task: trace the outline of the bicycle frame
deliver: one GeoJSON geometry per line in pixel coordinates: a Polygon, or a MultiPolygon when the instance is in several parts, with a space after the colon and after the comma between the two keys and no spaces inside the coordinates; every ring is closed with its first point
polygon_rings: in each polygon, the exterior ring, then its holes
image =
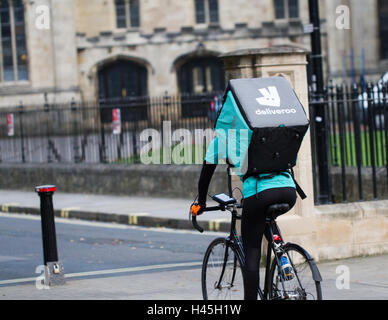
{"type": "MultiPolygon", "coordinates": [[[[232,212],[231,210],[232,217],[229,236],[226,238],[227,244],[225,251],[223,267],[220,276],[218,283],[221,283],[225,270],[227,259],[228,261],[228,246],[234,246],[238,255],[240,259],[244,264],[241,268],[245,269],[245,256],[242,244],[237,234],[236,225],[236,221],[241,219],[241,216],[238,215],[236,208],[233,208],[232,212]]],[[[268,246],[267,251],[266,268],[265,277],[264,290],[261,289],[260,282],[258,288],[258,293],[261,300],[268,300],[268,294],[269,290],[268,285],[268,278],[270,271],[270,267],[272,251],[272,244],[268,246]]],[[[236,269],[236,264],[233,276],[232,281],[233,282],[236,269]]],[[[271,237],[273,237],[272,229],[270,231],[271,237]]],[[[276,228],[277,226],[275,222],[276,228]]],[[[269,226],[269,224],[266,225],[269,226]]]]}
{"type": "MultiPolygon", "coordinates": [[[[274,234],[273,230],[283,239],[279,228],[275,220],[270,218],[266,218],[266,231],[268,231],[270,241],[268,241],[265,273],[264,284],[264,289],[262,289],[259,282],[258,293],[261,300],[268,300],[269,290],[271,288],[268,288],[270,271],[271,265],[272,252],[274,252],[275,259],[278,266],[280,265],[279,257],[275,253],[275,248],[273,238],[274,234]]],[[[245,256],[242,244],[237,234],[236,225],[236,221],[241,219],[236,210],[237,206],[235,205],[231,211],[232,217],[229,236],[226,238],[227,244],[225,250],[223,266],[219,279],[218,283],[220,284],[223,278],[228,258],[228,246],[234,246],[238,255],[240,259],[244,264],[241,268],[245,268],[245,256]]],[[[237,266],[235,261],[234,269],[233,273],[232,282],[233,284],[234,277],[236,272],[237,266]]],[[[281,281],[284,292],[285,291],[284,282],[285,281],[281,281]]],[[[298,281],[301,286],[299,278],[297,274],[295,274],[298,281]]],[[[293,263],[289,256],[289,260],[294,268],[293,263]]],[[[280,268],[278,268],[278,269],[280,273],[280,268]]]]}

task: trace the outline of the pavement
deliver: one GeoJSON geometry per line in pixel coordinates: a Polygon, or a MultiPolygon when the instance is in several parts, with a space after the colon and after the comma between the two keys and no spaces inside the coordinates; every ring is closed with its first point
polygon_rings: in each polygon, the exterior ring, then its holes
{"type": "MultiPolygon", "coordinates": [[[[0,286],[0,300],[139,300],[202,300],[201,281],[201,270],[198,266],[184,270],[169,270],[148,272],[139,274],[136,270],[124,270],[120,276],[121,270],[107,276],[76,278],[77,275],[67,274],[65,285],[45,289],[37,285],[39,279],[31,280],[27,283],[18,283],[0,286]]],[[[324,300],[388,300],[388,278],[386,273],[388,256],[382,256],[363,258],[354,258],[322,263],[318,263],[318,267],[322,275],[323,280],[321,283],[324,300]],[[345,278],[342,270],[347,270],[348,274],[345,278]]],[[[260,269],[262,280],[264,270],[260,269]]]]}
{"type": "MultiPolygon", "coordinates": [[[[134,225],[148,227],[161,227],[192,230],[193,228],[189,216],[189,208],[194,199],[174,199],[141,197],[101,195],[78,194],[55,192],[53,196],[53,203],[55,216],[64,218],[117,223],[121,224],[134,225]]],[[[37,193],[33,189],[31,192],[25,191],[0,190],[0,208],[2,212],[40,215],[40,199],[37,193]]],[[[226,212],[209,212],[197,218],[204,230],[213,231],[228,231],[230,223],[230,215],[226,212]]],[[[209,201],[207,205],[217,205],[214,201],[209,201]]]]}

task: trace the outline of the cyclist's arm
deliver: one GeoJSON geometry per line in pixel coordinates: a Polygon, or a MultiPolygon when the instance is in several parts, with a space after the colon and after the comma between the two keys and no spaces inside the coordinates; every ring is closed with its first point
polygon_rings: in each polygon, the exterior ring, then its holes
{"type": "Polygon", "coordinates": [[[226,159],[225,151],[226,153],[226,144],[224,135],[221,134],[221,136],[216,136],[210,144],[206,153],[201,172],[200,177],[198,184],[198,203],[202,206],[206,206],[206,201],[209,185],[217,165],[219,159],[226,159]]]}
{"type": "Polygon", "coordinates": [[[217,164],[210,164],[205,162],[204,160],[198,184],[198,204],[202,206],[206,206],[206,201],[209,185],[215,170],[217,166],[217,164]]]}

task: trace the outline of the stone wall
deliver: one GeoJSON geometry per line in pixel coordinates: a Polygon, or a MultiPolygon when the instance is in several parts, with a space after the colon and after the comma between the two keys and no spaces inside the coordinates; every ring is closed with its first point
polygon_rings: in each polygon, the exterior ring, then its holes
{"type": "MultiPolygon", "coordinates": [[[[83,164],[18,164],[0,163],[0,189],[31,190],[35,185],[44,184],[56,184],[59,191],[66,192],[151,196],[157,196],[177,198],[190,198],[196,195],[201,165],[145,165],[83,164]]],[[[210,193],[227,192],[226,167],[219,165],[210,186],[210,193]]],[[[349,202],[358,201],[357,171],[353,168],[347,168],[346,177],[347,181],[346,188],[349,202]]],[[[362,177],[364,200],[373,200],[371,169],[364,169],[362,177]]],[[[378,199],[385,199],[388,194],[385,169],[379,169],[377,176],[378,199]]],[[[341,196],[342,188],[340,171],[331,169],[334,192],[336,196],[336,202],[341,202],[341,196]]]]}
{"type": "Polygon", "coordinates": [[[333,259],[338,259],[355,256],[364,256],[388,253],[388,200],[359,202],[348,204],[341,204],[318,206],[314,207],[318,225],[315,244],[316,255],[320,260],[333,259]]]}
{"type": "MultiPolygon", "coordinates": [[[[116,165],[62,164],[11,164],[1,163],[0,168],[0,189],[31,190],[37,185],[52,184],[56,185],[59,192],[123,195],[130,196],[146,196],[194,199],[197,194],[198,182],[201,166],[197,165],[184,166],[168,165],[116,165]]],[[[219,165],[210,185],[209,192],[213,193],[227,192],[226,167],[219,165]]]]}

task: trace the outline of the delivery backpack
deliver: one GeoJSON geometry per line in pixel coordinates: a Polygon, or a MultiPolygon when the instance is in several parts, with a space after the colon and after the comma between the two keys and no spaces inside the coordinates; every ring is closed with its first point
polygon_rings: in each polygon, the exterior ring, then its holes
{"type": "MultiPolygon", "coordinates": [[[[266,177],[289,171],[294,181],[299,195],[304,199],[305,195],[295,180],[292,168],[296,165],[298,151],[309,126],[309,121],[303,107],[291,86],[284,77],[272,77],[270,78],[236,79],[229,81],[223,100],[222,106],[218,113],[215,123],[216,132],[221,129],[228,130],[234,128],[248,130],[247,151],[244,161],[247,165],[243,177],[244,182],[249,176],[266,177]],[[261,176],[260,174],[271,174],[261,176]]],[[[227,161],[230,166],[234,166],[233,160],[228,156],[227,161]]]]}

